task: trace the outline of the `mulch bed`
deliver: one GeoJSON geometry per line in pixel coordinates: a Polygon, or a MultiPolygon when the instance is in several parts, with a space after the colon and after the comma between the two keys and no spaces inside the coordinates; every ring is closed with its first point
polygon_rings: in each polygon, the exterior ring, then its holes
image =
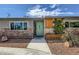
{"type": "Polygon", "coordinates": [[[8,40],[4,42],[0,41],[0,47],[11,47],[22,48],[26,48],[32,39],[8,39],[8,40]]]}
{"type": "Polygon", "coordinates": [[[46,40],[51,52],[53,53],[51,54],[62,55],[79,55],[79,48],[77,47],[68,47],[70,48],[64,47],[64,43],[59,43],[51,42],[48,40],[46,40]]]}

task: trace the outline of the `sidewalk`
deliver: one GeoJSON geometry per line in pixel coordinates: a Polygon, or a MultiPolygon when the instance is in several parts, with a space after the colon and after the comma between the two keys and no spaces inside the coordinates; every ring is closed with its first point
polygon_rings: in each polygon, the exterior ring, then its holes
{"type": "Polygon", "coordinates": [[[28,44],[27,48],[18,48],[4,47],[0,47],[0,55],[51,55],[50,49],[49,48],[44,38],[36,38],[32,39],[32,41],[28,44]]]}
{"type": "Polygon", "coordinates": [[[32,39],[32,40],[27,47],[28,48],[30,48],[43,51],[48,53],[51,54],[51,52],[49,48],[45,39],[43,38],[36,38],[32,39]]]}
{"type": "Polygon", "coordinates": [[[28,49],[24,48],[16,48],[4,47],[0,47],[0,55],[47,55],[49,54],[43,51],[32,49],[26,48],[28,49]]]}

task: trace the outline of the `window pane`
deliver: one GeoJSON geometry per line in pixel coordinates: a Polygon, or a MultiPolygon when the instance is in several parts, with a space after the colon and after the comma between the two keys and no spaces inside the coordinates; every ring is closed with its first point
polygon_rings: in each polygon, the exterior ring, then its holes
{"type": "Polygon", "coordinates": [[[68,28],[69,26],[69,22],[65,22],[65,27],[68,28]]]}
{"type": "Polygon", "coordinates": [[[27,28],[27,23],[21,22],[13,22],[15,23],[11,23],[11,30],[26,30],[27,28]]]}
{"type": "Polygon", "coordinates": [[[16,24],[15,22],[15,29],[18,30],[22,30],[23,28],[22,27],[22,23],[17,22],[16,24]]]}
{"type": "Polygon", "coordinates": [[[28,29],[27,28],[27,23],[24,23],[24,30],[28,29]]]}
{"type": "Polygon", "coordinates": [[[12,30],[16,29],[14,27],[14,23],[9,24],[11,25],[11,30],[12,30]]]}
{"type": "Polygon", "coordinates": [[[79,22],[71,22],[70,25],[70,27],[79,27],[79,22]]]}

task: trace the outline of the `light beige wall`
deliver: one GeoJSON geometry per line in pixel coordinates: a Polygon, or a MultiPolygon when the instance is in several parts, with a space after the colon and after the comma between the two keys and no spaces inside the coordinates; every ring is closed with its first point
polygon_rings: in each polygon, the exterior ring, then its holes
{"type": "MultiPolygon", "coordinates": [[[[0,21],[0,29],[10,29],[10,24],[11,22],[16,22],[16,21],[0,21]]],[[[29,21],[27,20],[27,21],[20,21],[20,22],[27,22],[27,30],[24,31],[30,32],[33,33],[33,27],[35,27],[33,26],[33,21],[30,21],[30,20],[29,21]]],[[[17,22],[19,22],[17,21],[17,22]]]]}
{"type": "MultiPolygon", "coordinates": [[[[27,24],[27,30],[25,31],[33,33],[34,26],[33,25],[33,21],[29,20],[30,21],[27,20],[25,21],[9,21],[9,23],[14,22],[26,22],[27,24]]],[[[10,28],[10,25],[9,26],[10,28]]],[[[21,30],[20,29],[20,31],[21,31],[21,30]]]]}
{"type": "Polygon", "coordinates": [[[0,21],[0,29],[8,29],[9,27],[9,21],[0,21]]]}
{"type": "Polygon", "coordinates": [[[79,19],[77,18],[78,19],[74,18],[64,18],[64,21],[62,22],[67,22],[65,21],[72,22],[79,22],[79,19]]]}
{"type": "MultiPolygon", "coordinates": [[[[65,24],[65,22],[79,22],[79,19],[77,18],[64,18],[63,24],[65,24]]],[[[65,28],[69,31],[70,31],[74,29],[79,29],[79,28],[78,28],[68,27],[70,28],[65,28]]]]}

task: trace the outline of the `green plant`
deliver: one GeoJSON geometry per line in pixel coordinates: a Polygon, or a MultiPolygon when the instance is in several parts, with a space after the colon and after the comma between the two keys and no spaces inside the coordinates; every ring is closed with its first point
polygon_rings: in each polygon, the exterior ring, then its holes
{"type": "Polygon", "coordinates": [[[62,23],[62,20],[57,20],[57,18],[54,22],[55,26],[54,25],[54,30],[55,34],[63,34],[64,32],[63,33],[64,27],[62,23]]]}

